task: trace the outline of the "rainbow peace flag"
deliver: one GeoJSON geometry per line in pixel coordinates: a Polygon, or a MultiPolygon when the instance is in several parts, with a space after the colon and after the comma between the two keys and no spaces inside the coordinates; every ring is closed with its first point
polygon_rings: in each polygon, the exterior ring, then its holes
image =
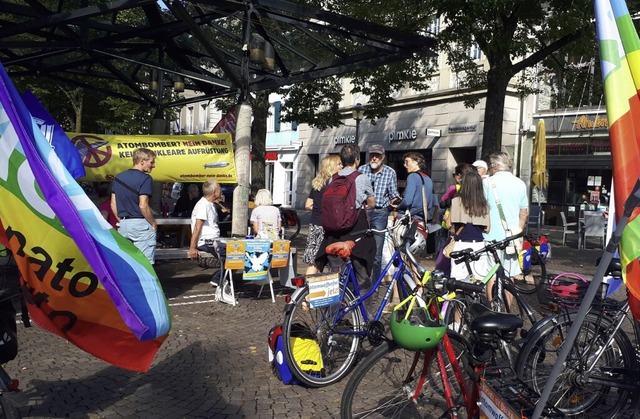
{"type": "Polygon", "coordinates": [[[112,229],[76,181],[71,177],[29,113],[1,64],[0,67],[0,222],[0,240],[12,250],[24,281],[23,287],[32,319],[42,327],[63,337],[87,352],[114,365],[137,371],[146,371],[170,329],[170,317],[166,300],[153,267],[135,246],[112,229]]]}
{"type": "MultiPolygon", "coordinates": [[[[595,0],[596,28],[600,52],[602,75],[604,82],[606,103],[612,152],[614,187],[616,210],[618,217],[623,213],[623,206],[640,174],[640,96],[640,42],[624,0],[595,0]]],[[[640,241],[640,220],[637,209],[623,233],[619,251],[623,268],[623,277],[630,292],[629,298],[632,310],[636,318],[640,319],[640,241]]]]}

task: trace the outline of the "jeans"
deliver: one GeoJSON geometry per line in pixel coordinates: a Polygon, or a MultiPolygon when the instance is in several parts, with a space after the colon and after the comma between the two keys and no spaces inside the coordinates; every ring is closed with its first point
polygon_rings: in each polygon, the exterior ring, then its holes
{"type": "MultiPolygon", "coordinates": [[[[372,209],[367,211],[370,225],[370,228],[378,230],[387,229],[389,212],[385,207],[380,209],[372,209]]],[[[374,237],[376,244],[376,252],[374,260],[371,281],[375,282],[379,277],[381,270],[382,253],[384,244],[385,237],[385,233],[375,233],[374,237]]]]}
{"type": "Polygon", "coordinates": [[[154,230],[147,220],[142,218],[128,218],[120,221],[120,226],[118,232],[123,236],[131,241],[149,260],[152,265],[154,264],[156,245],[156,230],[154,230]]]}
{"type": "Polygon", "coordinates": [[[197,250],[207,252],[213,255],[219,259],[220,265],[219,270],[213,273],[211,281],[219,286],[222,282],[224,275],[224,266],[226,254],[226,245],[216,240],[211,244],[208,243],[197,247],[197,250]]]}

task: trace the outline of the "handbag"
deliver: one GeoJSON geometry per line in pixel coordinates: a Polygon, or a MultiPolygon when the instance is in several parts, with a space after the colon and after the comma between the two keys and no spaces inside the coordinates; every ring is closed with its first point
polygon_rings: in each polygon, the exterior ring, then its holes
{"type": "Polygon", "coordinates": [[[444,256],[450,259],[450,255],[453,251],[455,243],[455,240],[453,236],[449,236],[447,244],[444,247],[442,251],[444,256]]]}
{"type": "Polygon", "coordinates": [[[448,258],[450,258],[450,254],[453,252],[455,243],[455,239],[460,233],[464,227],[464,224],[463,226],[459,227],[457,231],[453,234],[449,236],[449,240],[445,245],[442,251],[444,256],[448,258]]]}
{"type": "MultiPolygon", "coordinates": [[[[496,190],[496,186],[493,179],[489,178],[490,185],[491,185],[494,197],[499,213],[504,230],[507,238],[508,237],[515,235],[521,232],[522,230],[519,226],[514,228],[509,228],[502,207],[501,202],[496,190]]],[[[506,254],[514,255],[518,255],[522,251],[524,239],[520,237],[512,241],[512,245],[507,246],[505,249],[506,254]]]]}

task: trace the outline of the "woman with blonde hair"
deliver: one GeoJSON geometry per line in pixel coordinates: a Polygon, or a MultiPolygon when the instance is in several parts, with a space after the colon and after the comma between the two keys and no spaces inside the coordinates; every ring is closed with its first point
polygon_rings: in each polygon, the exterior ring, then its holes
{"type": "Polygon", "coordinates": [[[320,245],[324,238],[324,231],[321,222],[321,202],[322,196],[328,182],[334,174],[338,172],[342,166],[339,155],[329,155],[322,160],[318,175],[313,179],[311,184],[312,188],[308,197],[305,202],[305,209],[311,211],[311,216],[309,224],[309,232],[303,260],[308,265],[305,274],[310,275],[318,272],[315,261],[320,245]]]}
{"type": "Polygon", "coordinates": [[[266,189],[260,189],[256,194],[254,203],[256,207],[252,210],[250,218],[252,226],[252,231],[257,238],[272,239],[278,239],[282,226],[282,222],[279,209],[273,205],[272,195],[270,191],[266,189]]]}

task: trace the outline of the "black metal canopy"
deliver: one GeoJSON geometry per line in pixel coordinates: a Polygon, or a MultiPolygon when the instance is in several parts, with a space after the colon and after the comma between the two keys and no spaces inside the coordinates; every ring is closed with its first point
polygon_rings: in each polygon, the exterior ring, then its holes
{"type": "Polygon", "coordinates": [[[116,0],[108,2],[80,0],[0,0],[0,61],[11,76],[37,75],[58,82],[82,87],[158,108],[178,106],[197,101],[267,89],[378,66],[407,59],[415,54],[434,55],[435,41],[431,38],[411,34],[295,3],[278,0],[177,0],[169,2],[150,0],[116,0]],[[196,96],[162,95],[161,88],[183,80],[187,89],[196,91],[196,96]],[[156,91],[149,88],[151,79],[159,83],[156,91]]]}

